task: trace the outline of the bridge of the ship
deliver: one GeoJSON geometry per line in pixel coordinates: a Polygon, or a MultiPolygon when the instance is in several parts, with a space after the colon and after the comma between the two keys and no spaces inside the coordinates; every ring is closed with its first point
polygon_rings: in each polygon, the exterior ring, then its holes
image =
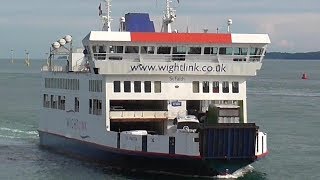
{"type": "MultiPolygon", "coordinates": [[[[253,70],[249,75],[255,75],[255,71],[260,68],[260,63],[264,56],[266,47],[270,42],[268,34],[240,34],[196,33],[168,33],[124,32],[114,32],[92,31],[82,40],[85,48],[84,52],[87,58],[93,61],[92,66],[99,68],[99,74],[121,74],[130,73],[139,74],[139,72],[129,72],[133,65],[147,65],[142,67],[143,73],[149,70],[148,74],[156,73],[161,75],[161,71],[156,72],[152,71],[153,65],[164,64],[177,65],[191,66],[195,63],[199,63],[205,66],[220,63],[236,63],[239,69],[249,68],[253,70]],[[120,64],[122,68],[118,68],[120,64]],[[258,64],[251,64],[255,62],[258,64]]],[[[241,76],[246,74],[237,74],[241,76]]],[[[233,75],[238,75],[233,73],[233,75]]]]}

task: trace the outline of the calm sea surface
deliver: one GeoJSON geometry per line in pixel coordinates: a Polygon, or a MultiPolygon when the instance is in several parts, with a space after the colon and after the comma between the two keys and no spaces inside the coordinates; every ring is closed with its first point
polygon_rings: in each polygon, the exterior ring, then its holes
{"type": "MultiPolygon", "coordinates": [[[[320,61],[293,61],[265,60],[262,70],[258,71],[258,76],[248,79],[248,115],[249,121],[257,123],[262,129],[268,133],[268,146],[271,153],[268,157],[253,164],[254,171],[239,179],[270,179],[274,180],[285,179],[320,179],[320,81],[320,61]],[[301,80],[301,76],[304,71],[308,74],[310,80],[301,80]]],[[[44,61],[32,61],[30,67],[26,67],[21,59],[12,64],[6,59],[0,59],[0,93],[1,97],[0,106],[0,179],[20,179],[24,180],[31,179],[117,179],[179,179],[176,177],[128,172],[116,171],[104,166],[55,153],[39,148],[38,143],[37,125],[40,102],[40,68],[44,61]]]]}

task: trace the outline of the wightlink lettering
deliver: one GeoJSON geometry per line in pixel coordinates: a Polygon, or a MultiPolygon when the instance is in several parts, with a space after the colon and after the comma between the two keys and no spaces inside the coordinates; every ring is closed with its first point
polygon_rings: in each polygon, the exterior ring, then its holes
{"type": "Polygon", "coordinates": [[[220,73],[226,72],[226,66],[223,64],[221,64],[213,66],[207,65],[203,65],[201,66],[196,63],[192,64],[194,65],[186,64],[182,64],[174,63],[176,64],[168,65],[142,65],[144,64],[134,65],[130,66],[132,72],[133,71],[141,71],[146,72],[159,71],[171,73],[178,72],[222,72],[220,73]]]}

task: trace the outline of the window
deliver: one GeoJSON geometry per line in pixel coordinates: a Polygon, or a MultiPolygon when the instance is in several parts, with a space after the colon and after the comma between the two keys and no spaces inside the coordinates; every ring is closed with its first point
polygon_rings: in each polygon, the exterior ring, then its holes
{"type": "Polygon", "coordinates": [[[232,82],[232,93],[239,93],[239,82],[232,82]]]}
{"type": "Polygon", "coordinates": [[[126,46],[125,49],[125,53],[139,53],[139,46],[126,46]]]}
{"type": "Polygon", "coordinates": [[[222,83],[223,93],[229,93],[229,82],[228,81],[225,81],[222,83]]]}
{"type": "Polygon", "coordinates": [[[102,100],[94,99],[89,99],[89,114],[97,115],[101,115],[102,113],[102,100]]]}
{"type": "Polygon", "coordinates": [[[145,93],[151,93],[151,81],[144,81],[144,89],[145,93]]]}
{"type": "Polygon", "coordinates": [[[233,48],[229,47],[220,47],[219,50],[219,54],[222,55],[232,55],[233,48]]]}
{"type": "Polygon", "coordinates": [[[173,47],[173,51],[172,54],[186,54],[186,47],[184,46],[175,46],[177,47],[173,47]]]}
{"type": "Polygon", "coordinates": [[[103,46],[99,46],[99,53],[106,53],[105,47],[103,46]]]}
{"type": "Polygon", "coordinates": [[[219,81],[213,81],[213,93],[219,93],[219,81]]]}
{"type": "Polygon", "coordinates": [[[121,90],[120,81],[115,81],[113,82],[114,88],[114,92],[121,92],[121,90]]]}
{"type": "Polygon", "coordinates": [[[109,53],[123,53],[123,46],[109,46],[109,53]]]}
{"type": "Polygon", "coordinates": [[[262,55],[263,53],[263,48],[250,48],[250,55],[262,55]]]}
{"type": "Polygon", "coordinates": [[[131,92],[131,82],[129,81],[124,81],[124,92],[131,92]]]}
{"type": "Polygon", "coordinates": [[[201,54],[201,47],[189,47],[188,50],[188,54],[201,54]]]}
{"type": "Polygon", "coordinates": [[[155,48],[154,46],[142,46],[140,50],[140,53],[143,54],[154,54],[155,48]]]}
{"type": "Polygon", "coordinates": [[[90,114],[94,113],[92,111],[92,99],[89,99],[89,114],[90,114]]]}
{"type": "Polygon", "coordinates": [[[199,81],[193,81],[193,93],[199,93],[199,81]]]}
{"type": "Polygon", "coordinates": [[[171,47],[161,46],[157,48],[157,54],[170,54],[171,52],[171,47]]]}
{"type": "Polygon", "coordinates": [[[75,97],[74,106],[74,110],[75,112],[79,112],[79,97],[75,97]]]}
{"type": "Polygon", "coordinates": [[[58,109],[63,110],[65,110],[65,96],[58,96],[58,109]]]}
{"type": "Polygon", "coordinates": [[[216,47],[205,47],[204,50],[204,54],[212,54],[216,55],[218,51],[218,48],[216,47]]]}
{"type": "Polygon", "coordinates": [[[203,93],[209,93],[209,81],[204,81],[202,85],[203,85],[203,93]]]}
{"type": "Polygon", "coordinates": [[[155,93],[161,93],[161,81],[155,81],[154,83],[154,87],[155,93]]]}
{"type": "Polygon", "coordinates": [[[51,95],[51,108],[56,109],[57,109],[57,96],[53,95],[51,95]]]}
{"type": "Polygon", "coordinates": [[[141,92],[141,81],[134,81],[134,92],[141,92]]]}
{"type": "Polygon", "coordinates": [[[249,48],[241,48],[237,47],[235,48],[234,49],[234,55],[247,55],[248,49],[249,48]]]}
{"type": "Polygon", "coordinates": [[[43,97],[43,107],[49,108],[50,107],[50,103],[49,99],[48,94],[44,94],[43,97]]]}

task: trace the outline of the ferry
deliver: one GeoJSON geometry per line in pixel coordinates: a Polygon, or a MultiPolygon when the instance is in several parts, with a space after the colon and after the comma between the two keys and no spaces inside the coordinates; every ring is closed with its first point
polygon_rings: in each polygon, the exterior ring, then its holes
{"type": "Polygon", "coordinates": [[[228,31],[211,33],[207,31],[195,33],[172,30],[171,26],[176,18],[175,11],[170,0],[166,0],[166,8],[161,31],[157,32],[147,13],[129,13],[120,18],[118,31],[111,31],[110,0],[105,0],[103,8],[99,5],[99,14],[103,20],[103,29],[99,31],[91,31],[83,38],[83,48],[75,49],[72,45],[72,36],[68,35],[53,43],[47,63],[42,67],[41,94],[41,108],[38,132],[41,146],[102,162],[107,165],[129,169],[170,173],[197,176],[212,176],[232,174],[267,155],[267,135],[255,123],[248,121],[247,108],[246,79],[256,75],[261,68],[266,49],[270,41],[268,34],[239,34],[231,32],[232,19],[227,20],[228,31]]]}

